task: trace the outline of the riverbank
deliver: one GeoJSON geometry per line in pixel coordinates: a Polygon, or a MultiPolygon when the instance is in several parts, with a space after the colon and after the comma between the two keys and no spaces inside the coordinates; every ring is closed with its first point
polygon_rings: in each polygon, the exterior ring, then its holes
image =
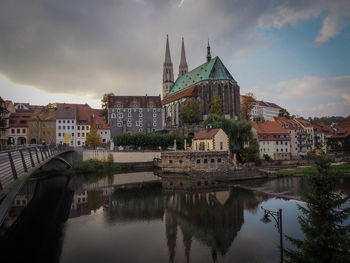
{"type": "MultiPolygon", "coordinates": [[[[318,172],[316,167],[314,166],[299,166],[294,168],[280,169],[273,172],[276,176],[289,176],[308,175],[316,175],[318,172]]],[[[329,172],[332,174],[339,174],[350,175],[350,163],[342,163],[338,164],[334,163],[330,168],[329,172]]]]}

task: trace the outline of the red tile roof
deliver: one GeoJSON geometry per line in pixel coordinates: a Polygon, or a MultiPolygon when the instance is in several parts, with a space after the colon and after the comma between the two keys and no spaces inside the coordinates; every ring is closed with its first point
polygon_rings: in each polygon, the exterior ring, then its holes
{"type": "Polygon", "coordinates": [[[218,132],[220,129],[218,128],[214,128],[216,129],[210,129],[201,131],[195,134],[194,139],[210,139],[214,137],[218,132]]]}
{"type": "Polygon", "coordinates": [[[269,140],[270,141],[281,140],[285,140],[290,138],[290,136],[289,132],[278,123],[269,121],[270,122],[252,122],[253,129],[254,128],[257,132],[259,141],[265,141],[269,140]],[[275,135],[283,135],[283,137],[277,137],[276,139],[275,135]]]}
{"type": "Polygon", "coordinates": [[[295,120],[286,118],[287,117],[278,116],[276,117],[272,117],[275,121],[281,124],[285,129],[290,130],[302,129],[301,125],[297,122],[295,120]]]}
{"type": "Polygon", "coordinates": [[[338,129],[334,135],[333,134],[332,138],[336,138],[340,139],[349,137],[350,135],[350,127],[346,128],[342,128],[338,129]]]}
{"type": "Polygon", "coordinates": [[[346,117],[342,122],[338,123],[337,127],[342,128],[346,128],[350,127],[350,115],[346,117]]]}

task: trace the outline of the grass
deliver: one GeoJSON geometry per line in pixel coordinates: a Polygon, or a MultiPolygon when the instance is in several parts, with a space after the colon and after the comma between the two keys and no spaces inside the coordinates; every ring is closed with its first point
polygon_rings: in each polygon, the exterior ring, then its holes
{"type": "MultiPolygon", "coordinates": [[[[317,170],[317,169],[314,165],[313,167],[309,167],[292,169],[283,169],[276,171],[276,175],[279,176],[293,176],[297,174],[310,175],[314,175],[318,173],[317,170]]],[[[335,165],[330,167],[329,172],[332,174],[341,174],[350,173],[350,163],[346,163],[348,164],[335,165]]]]}

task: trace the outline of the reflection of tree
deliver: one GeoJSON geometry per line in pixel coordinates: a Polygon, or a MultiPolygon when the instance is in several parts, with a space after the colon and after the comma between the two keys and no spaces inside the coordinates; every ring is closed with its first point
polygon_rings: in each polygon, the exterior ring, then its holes
{"type": "Polygon", "coordinates": [[[174,262],[176,249],[177,231],[177,225],[174,219],[170,214],[166,212],[165,215],[165,219],[166,235],[167,243],[169,254],[169,260],[170,262],[174,262]]]}
{"type": "Polygon", "coordinates": [[[243,199],[247,197],[241,195],[247,191],[235,188],[227,192],[227,199],[220,200],[219,195],[224,196],[224,192],[189,193],[185,194],[176,193],[167,197],[167,208],[166,231],[169,249],[170,260],[174,259],[173,251],[176,244],[170,241],[176,240],[174,227],[178,224],[184,235],[184,242],[186,259],[189,260],[192,236],[207,246],[211,247],[213,260],[216,260],[218,251],[222,255],[226,254],[238,232],[239,232],[244,221],[243,214],[243,199]]]}
{"type": "Polygon", "coordinates": [[[96,210],[102,206],[101,201],[103,200],[102,195],[103,197],[103,190],[90,190],[92,191],[87,191],[87,201],[90,208],[90,209],[95,211],[96,210]]]}

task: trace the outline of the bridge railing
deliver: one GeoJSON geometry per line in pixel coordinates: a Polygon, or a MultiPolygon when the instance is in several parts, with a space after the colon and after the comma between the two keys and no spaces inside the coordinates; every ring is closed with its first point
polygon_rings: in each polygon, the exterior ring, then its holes
{"type": "Polygon", "coordinates": [[[4,151],[0,151],[0,191],[10,185],[11,183],[27,173],[29,171],[34,168],[39,166],[46,161],[55,155],[61,152],[68,150],[69,147],[61,145],[55,146],[44,145],[42,146],[35,146],[4,151]]]}

